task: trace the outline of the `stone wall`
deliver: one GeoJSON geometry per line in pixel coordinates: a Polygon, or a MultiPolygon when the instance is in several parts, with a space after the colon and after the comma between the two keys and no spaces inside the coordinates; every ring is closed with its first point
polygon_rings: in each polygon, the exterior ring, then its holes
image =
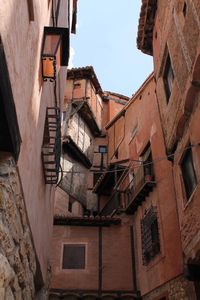
{"type": "Polygon", "coordinates": [[[176,278],[159,287],[148,294],[142,297],[142,299],[147,300],[156,300],[160,299],[175,300],[196,300],[195,290],[194,287],[193,283],[187,280],[182,276],[180,276],[176,278]]]}
{"type": "Polygon", "coordinates": [[[24,205],[24,201],[17,170],[14,159],[9,155],[1,152],[0,157],[0,300],[6,300],[15,299],[19,300],[24,299],[24,300],[33,299],[35,293],[34,280],[34,276],[36,272],[36,259],[29,226],[26,213],[26,209],[24,205]]]}

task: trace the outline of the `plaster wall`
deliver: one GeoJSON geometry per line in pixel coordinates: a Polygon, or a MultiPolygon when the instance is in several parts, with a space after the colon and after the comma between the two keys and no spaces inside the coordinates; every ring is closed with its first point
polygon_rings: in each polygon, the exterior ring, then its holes
{"type": "Polygon", "coordinates": [[[179,138],[177,131],[177,126],[182,118],[186,118],[187,110],[192,110],[187,108],[187,102],[188,96],[192,87],[191,83],[194,77],[194,71],[199,54],[200,36],[200,24],[199,5],[198,1],[186,1],[186,15],[184,16],[183,12],[184,0],[175,0],[167,3],[167,5],[163,5],[162,1],[158,1],[158,8],[155,21],[153,40],[154,63],[155,75],[157,83],[156,89],[158,97],[163,127],[167,149],[170,151],[179,138]],[[166,97],[163,77],[167,52],[169,52],[174,75],[174,81],[171,95],[168,102],[166,97]]]}
{"type": "Polygon", "coordinates": [[[86,200],[87,182],[87,178],[89,171],[89,170],[80,163],[79,162],[78,164],[76,160],[71,158],[66,152],[62,156],[61,164],[63,172],[63,178],[61,182],[60,183],[60,187],[67,193],[73,197],[78,201],[84,205],[86,205],[86,200]]]}
{"type": "Polygon", "coordinates": [[[69,120],[67,124],[67,135],[69,135],[73,140],[82,152],[88,157],[90,161],[92,161],[93,155],[94,142],[94,138],[88,126],[78,113],[74,113],[72,117],[69,120]]]}
{"type": "Polygon", "coordinates": [[[200,179],[199,175],[200,163],[200,148],[198,145],[200,138],[199,129],[200,97],[198,97],[197,102],[197,106],[191,117],[190,121],[187,125],[182,139],[178,146],[175,156],[174,173],[174,177],[176,189],[179,216],[181,235],[182,241],[182,245],[185,256],[185,263],[190,259],[197,259],[200,248],[200,241],[199,237],[200,231],[200,225],[199,221],[200,209],[199,201],[200,191],[199,183],[200,179]],[[192,194],[189,199],[187,199],[183,180],[183,176],[180,165],[185,149],[188,144],[188,140],[193,145],[192,150],[193,161],[195,173],[196,174],[197,186],[192,194]]]}
{"type": "Polygon", "coordinates": [[[183,264],[181,250],[181,244],[178,219],[177,215],[176,198],[173,180],[172,164],[167,159],[165,152],[165,146],[155,91],[155,83],[152,74],[142,88],[138,92],[126,108],[123,116],[116,120],[108,130],[109,144],[112,148],[112,154],[116,151],[118,143],[114,142],[117,138],[123,140],[118,149],[118,158],[110,156],[113,162],[119,162],[128,157],[130,161],[130,172],[136,173],[140,165],[138,162],[146,146],[150,141],[156,185],[137,210],[133,216],[135,233],[136,268],[137,272],[137,285],[143,296],[157,287],[181,274],[183,264]],[[161,252],[146,266],[143,265],[142,258],[141,233],[141,221],[147,211],[152,205],[157,207],[161,252]],[[120,135],[121,130],[116,130],[121,125],[123,118],[125,121],[125,129],[124,133],[120,135]],[[174,256],[177,259],[174,261],[174,256]]]}
{"type": "Polygon", "coordinates": [[[192,260],[199,264],[199,253],[200,249],[199,234],[199,217],[200,211],[198,197],[199,199],[199,172],[200,164],[199,159],[200,155],[198,143],[199,141],[199,106],[200,92],[199,88],[200,50],[200,4],[198,0],[190,1],[176,0],[168,2],[166,6],[162,5],[162,1],[158,1],[158,10],[156,16],[153,41],[155,74],[157,82],[156,88],[161,116],[162,124],[167,150],[174,155],[173,169],[179,220],[182,245],[185,263],[192,260]],[[188,144],[197,145],[192,148],[193,163],[197,181],[197,186],[189,199],[187,199],[181,168],[181,162],[188,144]],[[165,93],[163,78],[163,73],[166,54],[166,47],[168,48],[174,73],[174,79],[172,93],[167,104],[165,93]],[[156,31],[158,39],[154,39],[156,31]],[[184,2],[186,6],[184,10],[184,2]]]}
{"type": "MultiPolygon", "coordinates": [[[[52,267],[53,265],[52,274],[53,274],[51,288],[54,288],[68,290],[81,290],[85,291],[89,290],[98,291],[99,285],[98,279],[99,273],[98,269],[99,257],[99,238],[98,227],[54,226],[53,242],[52,247],[52,267]],[[82,243],[86,245],[86,268],[83,270],[62,270],[62,249],[64,243],[74,243],[80,244],[82,243]]],[[[133,284],[131,264],[130,230],[128,217],[124,222],[123,226],[113,226],[106,228],[102,228],[102,289],[107,291],[120,290],[128,290],[133,291],[133,284]],[[120,242],[121,247],[118,246],[120,242]]]]}
{"type": "MultiPolygon", "coordinates": [[[[41,49],[43,34],[43,28],[51,23],[51,2],[38,0],[33,2],[34,12],[34,20],[30,22],[28,12],[28,5],[29,1],[10,1],[0,1],[0,27],[1,39],[4,46],[16,110],[21,137],[22,141],[19,159],[17,164],[22,185],[23,192],[34,243],[44,279],[46,279],[47,269],[49,262],[50,239],[52,226],[54,187],[45,185],[44,181],[41,158],[41,150],[46,110],[46,107],[55,105],[54,94],[54,83],[43,82],[41,76],[41,49]]],[[[64,72],[66,78],[66,71],[61,70],[59,75],[60,80],[59,84],[62,85],[63,75],[60,74],[64,72]]],[[[66,9],[65,15],[65,19],[68,18],[66,9]]],[[[63,100],[59,99],[59,106],[63,100]]],[[[61,87],[61,95],[63,94],[61,87]]]]}
{"type": "Polygon", "coordinates": [[[165,152],[165,147],[157,103],[154,80],[152,79],[144,88],[127,111],[127,120],[131,117],[138,120],[137,132],[129,144],[130,148],[130,157],[137,160],[150,140],[151,146],[152,156],[156,185],[145,201],[135,214],[136,236],[138,281],[142,296],[148,292],[181,274],[183,261],[182,263],[181,247],[176,205],[173,178],[172,167],[171,162],[168,161],[165,152]],[[145,267],[142,262],[141,235],[141,219],[144,217],[145,211],[149,209],[153,204],[157,209],[161,250],[160,255],[157,256],[145,267]],[[173,260],[176,256],[176,261],[173,260]]]}

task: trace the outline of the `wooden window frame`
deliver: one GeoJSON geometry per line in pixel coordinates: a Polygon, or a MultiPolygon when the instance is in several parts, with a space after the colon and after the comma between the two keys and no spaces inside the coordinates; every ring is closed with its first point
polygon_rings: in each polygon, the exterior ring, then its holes
{"type": "Polygon", "coordinates": [[[165,91],[167,103],[168,104],[172,91],[173,87],[174,77],[174,73],[173,69],[169,52],[167,51],[166,59],[164,68],[163,77],[165,91]]]}
{"type": "Polygon", "coordinates": [[[190,143],[188,147],[186,150],[185,150],[182,156],[182,158],[180,162],[180,167],[181,169],[185,192],[186,198],[187,203],[193,193],[197,185],[197,176],[194,165],[194,161],[192,149],[190,143]],[[192,172],[190,173],[186,172],[185,173],[188,163],[190,168],[189,172],[192,172]],[[191,182],[192,180],[193,182],[193,183],[191,182]]]}

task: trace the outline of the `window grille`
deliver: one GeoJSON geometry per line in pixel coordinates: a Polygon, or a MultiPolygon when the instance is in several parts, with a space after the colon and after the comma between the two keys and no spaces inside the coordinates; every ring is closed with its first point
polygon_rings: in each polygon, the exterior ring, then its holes
{"type": "Polygon", "coordinates": [[[160,254],[160,247],[159,232],[157,216],[156,208],[155,207],[151,207],[141,221],[141,231],[142,249],[142,253],[143,265],[147,265],[159,252],[160,254]]]}

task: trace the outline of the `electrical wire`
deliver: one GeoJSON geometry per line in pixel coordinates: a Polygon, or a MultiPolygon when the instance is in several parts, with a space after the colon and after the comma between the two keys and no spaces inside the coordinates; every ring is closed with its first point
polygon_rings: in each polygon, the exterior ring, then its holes
{"type": "MultiPolygon", "coordinates": [[[[95,170],[90,170],[93,174],[98,173],[104,174],[108,173],[123,172],[126,170],[134,169],[138,168],[140,166],[146,166],[151,165],[166,159],[174,157],[177,153],[183,153],[183,152],[188,150],[194,147],[198,147],[200,146],[200,142],[196,144],[191,144],[191,145],[186,147],[182,150],[178,151],[176,151],[176,153],[171,154],[161,157],[159,157],[151,161],[145,161],[147,162],[140,160],[134,160],[130,159],[131,162],[134,163],[139,163],[131,166],[130,165],[124,168],[125,169],[120,169],[108,170],[101,172],[103,171],[95,170]]],[[[84,173],[86,172],[75,171],[74,170],[73,173],[86,174],[84,173]]],[[[72,172],[73,171],[64,171],[64,170],[61,172],[66,173],[72,173],[72,172]]]]}

